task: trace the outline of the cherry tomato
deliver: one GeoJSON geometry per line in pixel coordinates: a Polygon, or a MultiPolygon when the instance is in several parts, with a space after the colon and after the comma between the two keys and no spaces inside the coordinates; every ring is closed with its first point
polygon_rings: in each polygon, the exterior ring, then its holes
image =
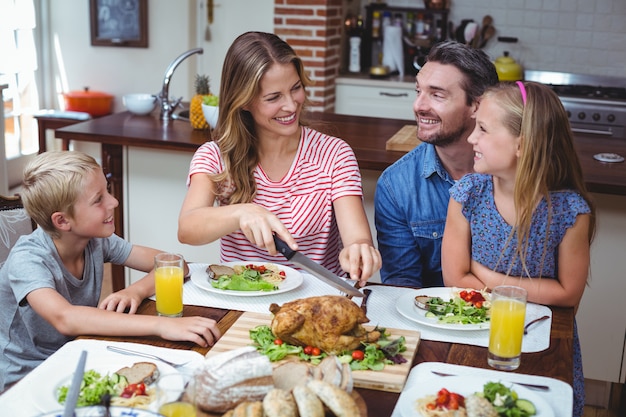
{"type": "Polygon", "coordinates": [[[458,400],[456,398],[452,397],[451,397],[446,407],[447,409],[452,410],[458,410],[459,408],[458,400]]]}
{"type": "Polygon", "coordinates": [[[143,395],[143,396],[147,395],[146,392],[146,387],[144,383],[139,383],[135,384],[130,384],[124,388],[123,392],[120,395],[121,397],[126,398],[130,398],[134,396],[139,396],[143,395]]]}
{"type": "Polygon", "coordinates": [[[455,401],[458,406],[457,407],[453,409],[458,409],[458,407],[464,407],[465,407],[465,403],[464,398],[463,396],[457,393],[452,392],[451,394],[450,392],[450,404],[453,404],[455,401]]]}
{"type": "Polygon", "coordinates": [[[321,349],[317,347],[313,347],[312,350],[312,356],[317,356],[321,355],[321,349]]]}
{"type": "Polygon", "coordinates": [[[468,293],[467,291],[463,290],[459,293],[460,298],[463,298],[461,299],[466,300],[468,293]]]}
{"type": "Polygon", "coordinates": [[[275,345],[283,345],[284,342],[280,339],[275,339],[274,342],[275,345]]]}
{"type": "Polygon", "coordinates": [[[483,302],[482,301],[478,301],[474,303],[474,306],[477,308],[481,308],[483,306],[483,302]]]}
{"type": "Polygon", "coordinates": [[[279,275],[282,277],[286,277],[286,275],[285,271],[279,271],[279,275]]]}
{"type": "Polygon", "coordinates": [[[361,361],[364,359],[364,352],[360,350],[354,350],[352,353],[352,357],[354,360],[361,361]]]}
{"type": "Polygon", "coordinates": [[[484,297],[483,296],[480,292],[474,292],[476,293],[472,294],[471,300],[472,302],[485,301],[484,297]]]}
{"type": "Polygon", "coordinates": [[[303,352],[308,355],[312,355],[313,347],[308,345],[304,347],[303,352]]]}
{"type": "Polygon", "coordinates": [[[444,406],[448,404],[449,398],[449,394],[450,394],[448,390],[444,388],[442,388],[438,393],[437,395],[436,404],[442,406],[444,406]]]}

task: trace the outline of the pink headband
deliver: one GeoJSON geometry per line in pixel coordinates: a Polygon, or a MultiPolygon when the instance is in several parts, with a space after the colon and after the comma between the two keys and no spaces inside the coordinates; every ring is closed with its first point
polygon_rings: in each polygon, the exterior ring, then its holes
{"type": "Polygon", "coordinates": [[[525,105],[527,100],[527,96],[525,87],[522,81],[517,81],[516,83],[518,86],[520,90],[522,97],[524,107],[525,105]]]}

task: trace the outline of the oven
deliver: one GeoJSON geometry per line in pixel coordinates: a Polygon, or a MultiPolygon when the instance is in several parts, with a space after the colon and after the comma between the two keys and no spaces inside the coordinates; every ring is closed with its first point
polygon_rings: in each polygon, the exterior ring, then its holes
{"type": "Polygon", "coordinates": [[[538,82],[549,85],[557,93],[567,113],[573,132],[604,137],[626,139],[626,79],[614,77],[589,75],[544,71],[525,71],[525,80],[538,82]]]}

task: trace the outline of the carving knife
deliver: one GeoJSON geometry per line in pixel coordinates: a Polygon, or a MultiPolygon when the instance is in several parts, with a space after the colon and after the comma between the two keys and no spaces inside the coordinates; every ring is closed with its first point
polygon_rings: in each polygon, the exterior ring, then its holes
{"type": "Polygon", "coordinates": [[[284,241],[274,234],[274,240],[277,250],[284,255],[286,259],[299,266],[317,278],[349,295],[359,297],[364,297],[363,293],[347,283],[341,278],[319,264],[297,251],[292,250],[284,241]]]}
{"type": "Polygon", "coordinates": [[[78,399],[83,378],[87,352],[83,350],[81,353],[79,360],[72,379],[68,394],[67,395],[63,413],[62,416],[65,417],[73,417],[76,406],[78,399]]]}

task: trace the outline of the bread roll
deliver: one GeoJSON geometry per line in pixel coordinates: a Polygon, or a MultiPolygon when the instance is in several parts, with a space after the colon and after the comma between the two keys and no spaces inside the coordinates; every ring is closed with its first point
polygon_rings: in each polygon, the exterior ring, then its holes
{"type": "Polygon", "coordinates": [[[336,386],[340,386],[342,379],[342,365],[336,355],[331,355],[324,358],[319,364],[317,368],[321,373],[321,379],[331,384],[336,386]]]}
{"type": "Polygon", "coordinates": [[[324,417],[325,415],[323,403],[321,401],[310,389],[303,385],[294,386],[292,393],[296,403],[300,417],[324,417]]]}
{"type": "Polygon", "coordinates": [[[339,387],[345,391],[351,393],[353,389],[354,385],[354,379],[353,381],[352,371],[348,363],[342,363],[342,374],[341,383],[339,387]]]}
{"type": "Polygon", "coordinates": [[[257,401],[251,402],[245,401],[236,406],[231,412],[233,413],[228,417],[263,417],[263,407],[261,401],[257,401]]]}
{"type": "Polygon", "coordinates": [[[273,371],[274,386],[277,388],[290,391],[297,385],[305,385],[308,381],[312,379],[312,366],[306,362],[294,361],[288,361],[275,367],[273,371]]]}
{"type": "Polygon", "coordinates": [[[222,413],[245,401],[253,402],[262,400],[267,393],[273,388],[272,365],[267,357],[257,352],[253,346],[248,346],[213,356],[206,360],[198,372],[197,385],[197,398],[199,406],[205,411],[222,413]]]}
{"type": "Polygon", "coordinates": [[[279,389],[273,389],[267,394],[263,400],[263,413],[265,417],[298,417],[297,407],[294,399],[288,391],[279,389]]]}
{"type": "Polygon", "coordinates": [[[332,412],[338,417],[352,417],[359,416],[360,412],[356,403],[350,394],[338,387],[321,380],[312,380],[307,385],[332,412]]]}

